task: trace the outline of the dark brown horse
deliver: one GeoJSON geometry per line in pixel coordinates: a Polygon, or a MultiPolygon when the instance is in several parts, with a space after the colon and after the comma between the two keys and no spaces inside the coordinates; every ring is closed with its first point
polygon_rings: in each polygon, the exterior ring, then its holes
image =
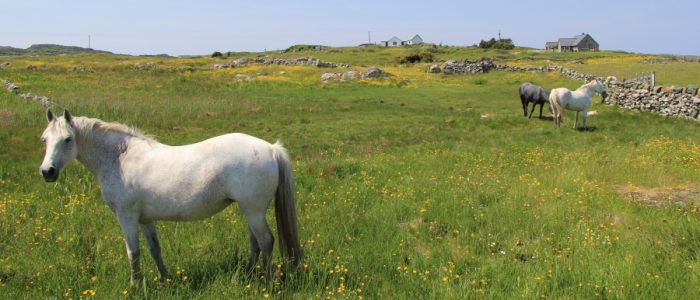
{"type": "Polygon", "coordinates": [[[547,93],[542,87],[526,82],[521,85],[519,91],[522,107],[524,112],[524,116],[528,116],[527,112],[529,103],[532,102],[533,104],[529,117],[530,119],[535,109],[538,104],[540,105],[540,113],[539,117],[542,118],[542,112],[544,103],[549,103],[549,98],[547,93]]]}

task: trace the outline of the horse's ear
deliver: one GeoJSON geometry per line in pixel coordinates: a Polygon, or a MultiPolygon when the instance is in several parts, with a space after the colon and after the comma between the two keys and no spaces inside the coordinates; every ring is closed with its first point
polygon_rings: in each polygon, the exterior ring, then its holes
{"type": "Polygon", "coordinates": [[[63,116],[67,124],[70,124],[72,120],[72,117],[69,111],[67,110],[68,109],[64,110],[63,116]]]}
{"type": "Polygon", "coordinates": [[[53,121],[55,117],[54,116],[50,108],[47,111],[47,121],[49,122],[53,121]]]}

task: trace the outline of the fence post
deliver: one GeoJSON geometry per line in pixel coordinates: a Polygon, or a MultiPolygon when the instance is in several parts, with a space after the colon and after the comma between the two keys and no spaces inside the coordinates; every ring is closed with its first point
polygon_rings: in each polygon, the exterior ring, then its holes
{"type": "Polygon", "coordinates": [[[652,71],[651,78],[651,87],[653,88],[655,85],[655,73],[656,72],[652,71]]]}

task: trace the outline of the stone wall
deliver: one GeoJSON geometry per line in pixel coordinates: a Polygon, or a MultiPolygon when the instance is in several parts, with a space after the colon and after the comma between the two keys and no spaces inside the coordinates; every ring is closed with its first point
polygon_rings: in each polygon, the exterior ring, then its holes
{"type": "Polygon", "coordinates": [[[0,81],[4,83],[4,86],[7,91],[12,92],[19,96],[21,98],[25,99],[29,101],[35,101],[44,106],[47,107],[56,103],[48,97],[44,96],[34,95],[30,93],[19,94],[20,87],[8,80],[0,79],[0,81]]]}
{"type": "Polygon", "coordinates": [[[349,68],[350,64],[342,64],[324,61],[311,57],[302,57],[294,59],[268,58],[264,57],[250,58],[252,59],[241,58],[233,60],[230,64],[216,64],[211,67],[214,69],[218,69],[240,67],[250,64],[276,65],[295,66],[314,66],[322,68],[336,68],[338,67],[349,68]]]}
{"type": "Polygon", "coordinates": [[[655,86],[651,88],[647,82],[630,80],[620,81],[612,79],[606,82],[608,96],[603,103],[637,111],[644,111],[658,113],[662,115],[700,120],[698,113],[700,112],[700,97],[697,87],[691,86],[684,88],[655,86]]]}
{"type": "Polygon", "coordinates": [[[473,74],[486,73],[497,66],[493,62],[487,59],[483,59],[478,61],[471,61],[467,60],[460,62],[455,61],[451,60],[444,63],[442,71],[445,74],[473,74]]]}

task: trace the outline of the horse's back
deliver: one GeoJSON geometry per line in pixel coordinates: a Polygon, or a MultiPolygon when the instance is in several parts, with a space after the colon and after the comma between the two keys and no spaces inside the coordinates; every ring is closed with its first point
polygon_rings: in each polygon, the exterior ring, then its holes
{"type": "Polygon", "coordinates": [[[521,100],[525,101],[526,100],[532,102],[538,103],[542,103],[548,101],[548,98],[545,92],[544,88],[541,87],[528,82],[525,82],[520,87],[520,94],[521,100]]]}
{"type": "Polygon", "coordinates": [[[248,203],[257,201],[263,203],[265,207],[274,194],[278,183],[279,172],[272,145],[264,140],[244,134],[234,133],[215,137],[194,144],[181,146],[165,146],[156,148],[140,157],[134,157],[135,163],[127,174],[131,185],[143,203],[143,214],[153,219],[185,220],[205,218],[223,209],[233,201],[248,203]]]}

